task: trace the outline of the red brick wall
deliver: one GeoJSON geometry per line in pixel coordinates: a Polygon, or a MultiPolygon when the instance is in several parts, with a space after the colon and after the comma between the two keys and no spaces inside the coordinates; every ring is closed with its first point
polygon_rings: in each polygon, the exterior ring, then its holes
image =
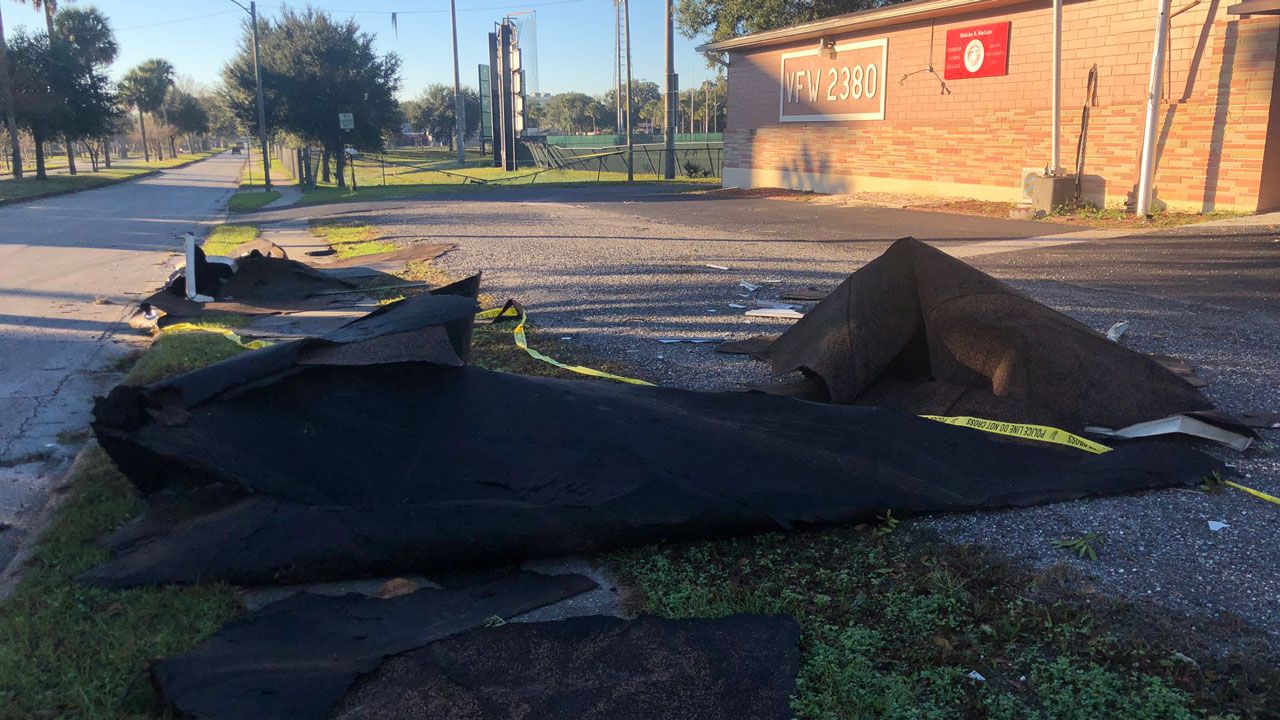
{"type": "MultiPolygon", "coordinates": [[[[818,185],[874,190],[880,177],[886,187],[901,189],[914,182],[937,193],[1017,198],[1023,167],[1045,167],[1050,159],[1052,4],[1042,0],[995,11],[953,17],[835,36],[836,41],[888,37],[886,116],[883,121],[779,123],[779,53],[817,45],[812,41],[732,54],[729,69],[728,125],[725,136],[727,185],[736,177],[758,184],[818,185]],[[1009,70],[1006,76],[947,81],[952,94],[942,96],[937,78],[922,72],[899,84],[899,77],[931,64],[942,73],[947,29],[1010,19],[1009,70]]],[[[1262,16],[1243,19],[1224,13],[1229,0],[1206,0],[1172,19],[1155,188],[1157,199],[1180,207],[1255,209],[1261,195],[1274,195],[1278,176],[1262,194],[1263,165],[1280,43],[1280,19],[1262,16]]],[[[1156,21],[1150,0],[1082,0],[1064,5],[1061,159],[1065,170],[1072,171],[1089,68],[1096,62],[1099,69],[1098,105],[1092,109],[1085,174],[1100,176],[1110,203],[1121,202],[1137,183],[1145,95],[1156,21]]],[[[1186,4],[1175,0],[1174,11],[1186,4]]]]}

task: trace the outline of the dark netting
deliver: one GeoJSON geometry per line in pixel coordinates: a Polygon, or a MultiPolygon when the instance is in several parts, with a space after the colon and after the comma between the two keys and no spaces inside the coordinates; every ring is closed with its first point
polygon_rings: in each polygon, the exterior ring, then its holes
{"type": "Polygon", "coordinates": [[[369,598],[353,594],[339,597],[299,593],[228,623],[189,653],[151,663],[151,681],[166,704],[183,716],[227,720],[321,720],[330,717],[335,706],[358,677],[376,670],[386,657],[409,651],[497,620],[504,620],[597,587],[593,580],[579,575],[547,575],[521,572],[444,589],[426,589],[388,599],[369,598]]]}
{"type": "Polygon", "coordinates": [[[789,705],[800,663],[798,623],[786,616],[737,616],[714,619],[671,620],[645,617],[629,621],[607,617],[585,617],[547,623],[513,623],[490,629],[479,629],[391,659],[356,686],[343,701],[334,717],[339,720],[508,720],[512,718],[570,718],[580,720],[786,720],[793,716],[789,705]]]}

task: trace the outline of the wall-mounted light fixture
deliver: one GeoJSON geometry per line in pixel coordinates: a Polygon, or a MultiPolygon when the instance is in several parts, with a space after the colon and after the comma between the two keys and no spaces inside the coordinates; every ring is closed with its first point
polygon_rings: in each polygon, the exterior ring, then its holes
{"type": "Polygon", "coordinates": [[[837,53],[834,40],[824,38],[819,39],[819,56],[831,59],[835,59],[837,53]]]}

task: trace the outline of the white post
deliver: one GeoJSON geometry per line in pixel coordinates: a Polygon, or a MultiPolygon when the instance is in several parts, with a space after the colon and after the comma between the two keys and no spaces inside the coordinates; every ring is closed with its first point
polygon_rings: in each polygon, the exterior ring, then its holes
{"type": "Polygon", "coordinates": [[[1136,215],[1143,218],[1150,214],[1153,191],[1153,180],[1156,150],[1156,134],[1159,110],[1160,92],[1167,38],[1168,17],[1170,4],[1169,0],[1158,0],[1158,12],[1151,68],[1146,101],[1146,111],[1136,209],[1136,215]]]}
{"type": "Polygon", "coordinates": [[[1052,142],[1050,169],[1052,176],[1058,176],[1062,174],[1060,158],[1060,126],[1061,104],[1061,45],[1062,23],[1062,0],[1054,0],[1053,33],[1053,39],[1052,50],[1053,54],[1052,83],[1052,123],[1051,144],[1052,142]]]}
{"type": "Polygon", "coordinates": [[[190,301],[202,303],[212,302],[215,298],[198,293],[196,273],[196,240],[193,233],[186,233],[184,237],[185,245],[185,264],[184,273],[186,297],[190,301]]]}

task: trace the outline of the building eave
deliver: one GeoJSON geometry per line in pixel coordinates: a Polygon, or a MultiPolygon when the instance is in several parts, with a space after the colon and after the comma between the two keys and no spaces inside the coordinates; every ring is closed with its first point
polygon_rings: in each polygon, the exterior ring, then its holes
{"type": "Polygon", "coordinates": [[[846,14],[780,29],[751,34],[726,40],[704,44],[696,48],[699,52],[710,53],[759,48],[821,38],[826,36],[932,19],[957,14],[1024,4],[1031,0],[915,0],[908,2],[846,14]]]}

